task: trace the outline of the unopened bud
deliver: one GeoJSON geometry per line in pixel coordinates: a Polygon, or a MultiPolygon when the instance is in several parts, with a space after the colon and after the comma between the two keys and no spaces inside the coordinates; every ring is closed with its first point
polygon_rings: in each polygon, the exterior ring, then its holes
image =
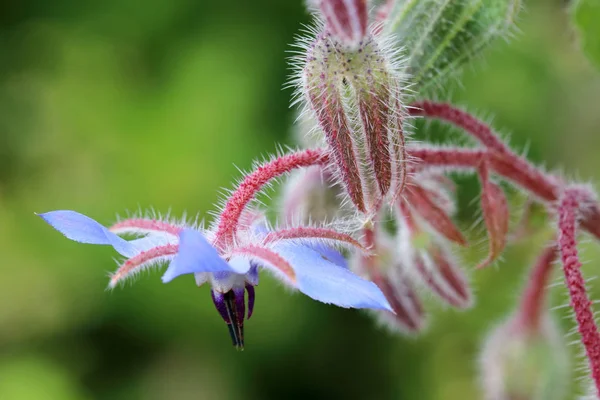
{"type": "Polygon", "coordinates": [[[545,315],[537,330],[533,331],[523,328],[518,319],[511,319],[492,332],[484,346],[481,356],[481,369],[483,390],[486,400],[559,400],[564,399],[565,391],[569,377],[568,357],[562,337],[556,325],[549,315],[545,315]]]}
{"type": "Polygon", "coordinates": [[[406,49],[406,54],[408,58],[407,71],[412,78],[416,95],[443,87],[451,75],[478,55],[498,38],[508,35],[515,26],[515,20],[521,8],[522,0],[457,0],[451,1],[421,0],[419,1],[396,1],[384,11],[383,32],[393,33],[402,47],[406,49]]]}
{"type": "Polygon", "coordinates": [[[369,256],[356,255],[352,260],[351,265],[358,272],[368,275],[373,282],[379,287],[386,297],[395,312],[381,311],[376,311],[376,315],[379,322],[392,331],[397,331],[414,334],[420,332],[425,327],[426,317],[422,303],[417,293],[411,276],[398,258],[395,251],[395,244],[386,232],[379,231],[374,248],[369,256]]]}
{"type": "Polygon", "coordinates": [[[366,36],[355,50],[350,50],[331,33],[324,31],[308,46],[305,63],[302,67],[302,88],[326,141],[346,192],[357,210],[363,212],[373,212],[383,197],[389,194],[396,196],[404,188],[406,158],[402,125],[404,109],[400,100],[400,90],[401,78],[391,58],[383,47],[370,36],[366,36]]]}

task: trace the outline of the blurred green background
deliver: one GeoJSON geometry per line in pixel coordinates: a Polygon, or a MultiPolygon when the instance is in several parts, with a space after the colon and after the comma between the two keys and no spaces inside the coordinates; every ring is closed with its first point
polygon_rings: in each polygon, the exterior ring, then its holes
{"type": "MultiPolygon", "coordinates": [[[[211,304],[208,287],[197,288],[190,277],[163,286],[156,271],[143,275],[133,286],[106,292],[107,273],[115,268],[112,249],[70,243],[32,214],[55,209],[74,209],[110,224],[118,213],[151,207],[163,212],[209,215],[222,187],[228,187],[253,160],[277,149],[275,144],[292,144],[289,128],[295,113],[288,108],[291,91],[281,89],[289,72],[285,59],[294,35],[308,19],[300,0],[268,0],[213,2],[197,0],[108,0],[104,1],[20,0],[0,4],[0,246],[2,257],[0,284],[0,399],[330,399],[334,398],[479,400],[477,381],[477,352],[487,331],[513,307],[525,272],[544,239],[541,235],[511,246],[499,266],[471,274],[478,301],[474,309],[460,314],[432,303],[429,330],[419,338],[397,337],[378,328],[366,314],[319,304],[301,295],[292,295],[265,275],[257,291],[256,313],[247,324],[247,351],[233,351],[225,325],[211,304]]],[[[595,182],[600,164],[600,79],[580,53],[562,0],[529,0],[520,22],[521,32],[508,43],[501,43],[466,71],[462,81],[438,97],[453,100],[492,119],[518,149],[527,149],[532,159],[572,177],[595,182]]],[[[465,179],[466,188],[461,191],[462,221],[468,227],[479,211],[471,204],[477,188],[465,179]]],[[[554,305],[566,304],[563,288],[554,289],[554,305]]],[[[485,254],[483,243],[466,256],[471,262],[485,254]]],[[[597,246],[589,246],[585,258],[600,260],[597,246]]],[[[585,265],[588,276],[598,273],[598,261],[585,265]]],[[[569,318],[562,319],[565,332],[573,326],[569,318]]]]}

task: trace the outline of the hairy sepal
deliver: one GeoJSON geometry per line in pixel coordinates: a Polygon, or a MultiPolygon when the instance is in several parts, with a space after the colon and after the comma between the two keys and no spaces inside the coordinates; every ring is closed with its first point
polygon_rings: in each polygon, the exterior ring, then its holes
{"type": "Polygon", "coordinates": [[[487,163],[483,163],[480,169],[480,176],[482,188],[481,197],[481,206],[489,240],[489,252],[487,257],[483,262],[479,264],[478,268],[483,268],[494,262],[501,254],[506,246],[509,228],[509,218],[510,218],[507,199],[502,189],[495,183],[490,180],[487,163]]]}
{"type": "Polygon", "coordinates": [[[343,184],[355,208],[362,213],[376,211],[382,199],[392,189],[397,195],[404,186],[406,157],[402,124],[404,113],[400,89],[403,82],[394,52],[389,50],[386,43],[371,36],[365,37],[357,51],[349,51],[327,32],[321,32],[306,46],[306,57],[301,68],[301,81],[303,95],[307,100],[323,133],[343,184]]]}

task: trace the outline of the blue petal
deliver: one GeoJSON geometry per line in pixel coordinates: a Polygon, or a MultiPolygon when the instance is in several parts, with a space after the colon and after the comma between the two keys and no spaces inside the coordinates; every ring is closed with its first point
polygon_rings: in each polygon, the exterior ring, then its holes
{"type": "Polygon", "coordinates": [[[82,243],[104,245],[111,245],[117,252],[126,257],[132,257],[139,253],[140,251],[133,242],[129,242],[121,238],[107,229],[96,221],[82,214],[68,210],[61,210],[44,213],[38,215],[42,218],[55,229],[62,233],[66,238],[82,243]]]}
{"type": "Polygon", "coordinates": [[[249,267],[249,264],[238,264],[235,269],[222,259],[216,250],[205,238],[201,232],[191,229],[184,229],[179,236],[179,250],[176,256],[162,277],[162,281],[166,283],[181,275],[186,274],[206,272],[228,272],[245,273],[249,267]]]}
{"type": "Polygon", "coordinates": [[[330,246],[321,242],[317,242],[313,244],[305,245],[318,253],[327,260],[341,267],[348,269],[347,261],[344,257],[341,252],[330,246]]]}
{"type": "Polygon", "coordinates": [[[373,283],[357,276],[350,271],[327,260],[319,253],[305,246],[290,244],[279,244],[274,246],[274,250],[288,261],[295,270],[297,281],[297,287],[301,292],[318,301],[334,304],[341,307],[382,309],[392,311],[391,307],[380,289],[373,283]]]}

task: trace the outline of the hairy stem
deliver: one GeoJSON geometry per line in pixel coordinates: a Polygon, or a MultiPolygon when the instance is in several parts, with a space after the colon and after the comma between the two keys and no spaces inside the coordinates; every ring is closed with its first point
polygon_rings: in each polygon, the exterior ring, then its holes
{"type": "Polygon", "coordinates": [[[491,127],[467,112],[447,103],[439,103],[430,101],[414,102],[409,109],[412,116],[421,116],[438,119],[454,125],[460,128],[477,140],[493,153],[499,168],[518,170],[523,177],[527,177],[531,183],[538,183],[538,189],[547,190],[546,194],[552,191],[552,187],[554,182],[554,178],[544,174],[535,166],[522,157],[513,152],[493,131],[491,127]]]}
{"type": "MultiPolygon", "coordinates": [[[[498,175],[536,196],[540,200],[553,208],[564,190],[564,184],[558,178],[540,171],[530,164],[528,168],[521,168],[516,164],[497,153],[482,149],[470,149],[429,147],[430,148],[412,148],[408,150],[409,157],[416,160],[415,170],[426,168],[442,168],[448,170],[477,170],[485,159],[491,170],[498,175]]],[[[581,222],[581,227],[600,240],[600,206],[595,203],[587,205],[585,214],[581,222]]]]}
{"type": "Polygon", "coordinates": [[[295,169],[315,165],[327,163],[328,159],[325,152],[319,149],[315,150],[310,149],[288,154],[279,157],[258,167],[251,173],[244,178],[237,188],[228,199],[223,210],[219,216],[217,230],[214,242],[215,246],[221,247],[233,244],[236,231],[239,224],[240,218],[245,208],[256,195],[269,181],[295,169]]]}
{"type": "Polygon", "coordinates": [[[506,154],[513,154],[509,147],[495,135],[490,127],[470,114],[462,110],[447,103],[438,103],[430,101],[414,102],[409,108],[409,112],[411,116],[420,116],[439,119],[461,128],[479,141],[486,147],[499,153],[506,154]]]}
{"type": "Polygon", "coordinates": [[[571,306],[574,310],[579,332],[587,355],[592,378],[596,387],[596,392],[600,397],[600,334],[596,325],[592,308],[592,302],[587,295],[584,278],[581,272],[581,266],[576,245],[576,236],[577,218],[581,200],[581,191],[574,189],[566,189],[559,206],[559,237],[558,241],[566,284],[569,291],[571,306]]]}
{"type": "Polygon", "coordinates": [[[517,319],[518,326],[529,331],[534,332],[538,330],[546,300],[547,287],[551,276],[554,262],[558,254],[557,246],[553,245],[546,247],[537,260],[531,271],[524,291],[522,296],[517,319]]]}

